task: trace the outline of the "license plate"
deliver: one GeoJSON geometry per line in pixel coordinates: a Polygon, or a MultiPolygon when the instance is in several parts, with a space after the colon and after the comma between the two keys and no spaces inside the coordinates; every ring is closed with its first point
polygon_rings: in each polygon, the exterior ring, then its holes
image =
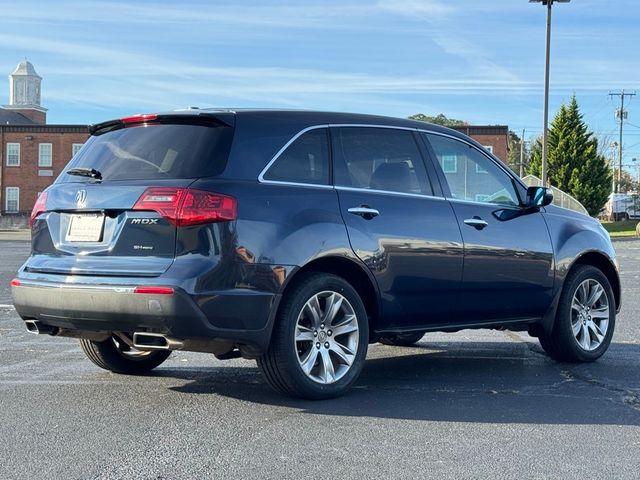
{"type": "Polygon", "coordinates": [[[100,214],[73,214],[70,219],[69,226],[66,237],[66,241],[73,242],[101,242],[104,222],[104,215],[100,214]]]}

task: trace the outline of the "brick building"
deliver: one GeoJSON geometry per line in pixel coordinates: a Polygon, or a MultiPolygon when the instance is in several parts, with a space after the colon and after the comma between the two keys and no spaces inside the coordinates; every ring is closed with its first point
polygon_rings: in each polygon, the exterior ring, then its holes
{"type": "Polygon", "coordinates": [[[41,79],[30,62],[23,60],[9,77],[9,104],[0,108],[0,215],[30,213],[39,192],[50,185],[63,168],[88,137],[87,125],[50,125],[46,123],[46,109],[40,105],[40,91],[41,79]]]}
{"type": "Polygon", "coordinates": [[[508,158],[508,127],[499,125],[494,126],[474,125],[465,125],[461,126],[450,127],[472,138],[484,146],[500,159],[506,163],[508,158]]]}

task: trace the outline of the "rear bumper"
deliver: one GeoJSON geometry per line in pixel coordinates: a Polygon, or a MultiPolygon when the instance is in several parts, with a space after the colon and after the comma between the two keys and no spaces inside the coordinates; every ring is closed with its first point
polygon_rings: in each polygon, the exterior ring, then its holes
{"type": "Polygon", "coordinates": [[[16,310],[23,320],[37,320],[46,325],[75,330],[102,331],[146,332],[160,333],[182,340],[212,339],[230,341],[239,345],[247,345],[260,352],[264,352],[268,346],[279,295],[246,289],[236,289],[210,293],[205,296],[192,297],[180,289],[174,288],[173,294],[146,294],[134,293],[135,285],[107,286],[83,285],[21,280],[21,286],[12,286],[13,300],[16,310]],[[202,311],[203,306],[216,312],[215,318],[207,317],[202,311]]]}

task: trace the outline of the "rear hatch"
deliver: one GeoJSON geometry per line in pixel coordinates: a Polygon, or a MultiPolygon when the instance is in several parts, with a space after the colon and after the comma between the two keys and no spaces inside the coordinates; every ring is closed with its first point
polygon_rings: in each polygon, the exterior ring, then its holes
{"type": "Polygon", "coordinates": [[[169,268],[175,257],[177,227],[202,220],[203,208],[209,216],[212,211],[224,217],[227,197],[188,189],[197,178],[218,176],[225,167],[233,134],[233,114],[202,114],[143,115],[102,123],[91,128],[92,136],[67,166],[55,182],[40,196],[32,214],[32,254],[25,266],[26,271],[65,275],[124,276],[150,277],[160,275],[169,268]]]}

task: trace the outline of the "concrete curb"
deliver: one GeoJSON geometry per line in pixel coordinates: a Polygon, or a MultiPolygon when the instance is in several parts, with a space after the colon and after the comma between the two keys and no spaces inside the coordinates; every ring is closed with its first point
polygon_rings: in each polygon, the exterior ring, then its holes
{"type": "Polygon", "coordinates": [[[615,243],[620,242],[640,241],[640,237],[634,236],[630,236],[632,237],[613,237],[612,236],[611,241],[615,243]]]}
{"type": "Polygon", "coordinates": [[[0,241],[31,241],[31,231],[28,229],[22,229],[20,230],[0,230],[0,241]]]}

